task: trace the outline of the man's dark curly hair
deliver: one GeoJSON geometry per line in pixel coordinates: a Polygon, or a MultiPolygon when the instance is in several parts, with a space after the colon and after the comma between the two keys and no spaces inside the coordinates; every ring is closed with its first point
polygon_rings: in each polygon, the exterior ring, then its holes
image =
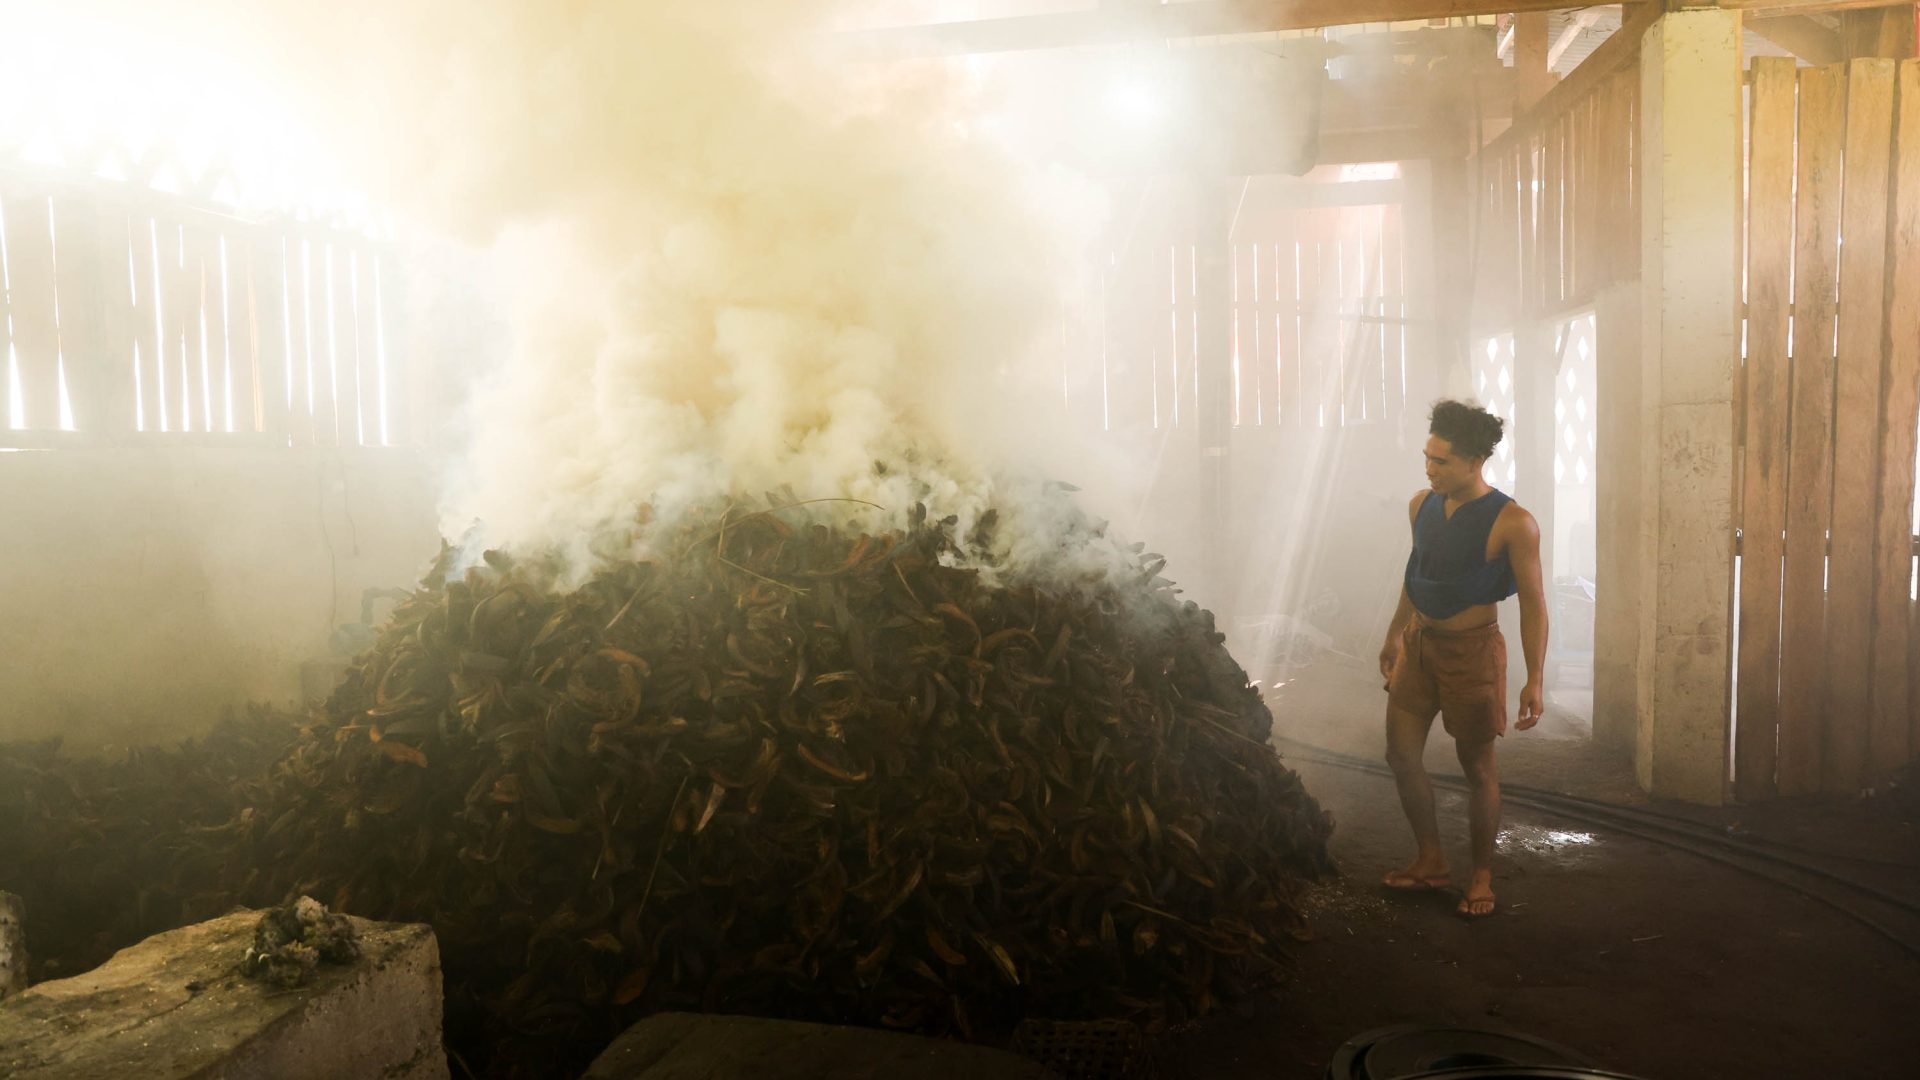
{"type": "Polygon", "coordinates": [[[1484,459],[1490,456],[1503,437],[1504,421],[1478,405],[1451,399],[1444,399],[1434,403],[1430,413],[1429,433],[1450,443],[1456,453],[1469,459],[1484,459]]]}

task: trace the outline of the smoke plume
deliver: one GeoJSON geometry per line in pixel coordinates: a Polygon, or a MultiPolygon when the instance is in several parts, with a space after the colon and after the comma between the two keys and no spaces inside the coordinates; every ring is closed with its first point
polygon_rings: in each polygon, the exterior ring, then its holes
{"type": "Polygon", "coordinates": [[[964,134],[965,98],[928,67],[892,69],[833,56],[830,26],[839,5],[818,0],[729,0],[694,5],[618,0],[415,0],[409,3],[235,9],[230,27],[263,41],[374,195],[403,214],[493,249],[506,269],[516,338],[510,360],[478,382],[468,419],[472,443],[448,490],[442,525],[453,536],[478,520],[487,545],[584,550],[649,505],[655,511],[790,488],[801,499],[865,499],[898,516],[917,500],[967,519],[992,502],[1017,521],[1035,476],[1094,467],[1060,452],[1058,364],[1044,354],[1063,278],[1082,258],[1077,227],[1098,211],[1073,183],[1020,166],[964,134]]]}

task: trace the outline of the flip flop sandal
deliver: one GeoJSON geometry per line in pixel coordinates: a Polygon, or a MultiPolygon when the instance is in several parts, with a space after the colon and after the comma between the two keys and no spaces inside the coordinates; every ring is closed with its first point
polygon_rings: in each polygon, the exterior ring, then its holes
{"type": "Polygon", "coordinates": [[[1395,891],[1412,892],[1434,890],[1448,887],[1451,883],[1450,875],[1437,875],[1429,877],[1420,877],[1401,871],[1394,871],[1386,875],[1382,881],[1382,886],[1395,891]]]}
{"type": "Polygon", "coordinates": [[[1490,905],[1487,911],[1477,913],[1470,908],[1473,902],[1464,896],[1456,907],[1456,914],[1461,917],[1470,921],[1489,918],[1498,912],[1497,897],[1490,896],[1486,898],[1490,905]]]}

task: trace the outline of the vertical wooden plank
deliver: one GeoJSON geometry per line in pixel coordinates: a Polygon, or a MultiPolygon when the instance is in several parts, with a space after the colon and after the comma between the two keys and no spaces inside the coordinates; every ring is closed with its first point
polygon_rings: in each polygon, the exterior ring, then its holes
{"type": "Polygon", "coordinates": [[[1151,429],[1155,422],[1155,381],[1158,335],[1154,317],[1158,311],[1157,244],[1147,236],[1137,236],[1132,244],[1120,253],[1116,280],[1115,331],[1110,342],[1115,362],[1112,369],[1116,384],[1115,428],[1119,430],[1151,429]]]}
{"type": "Polygon", "coordinates": [[[1893,771],[1909,761],[1920,744],[1920,727],[1910,709],[1912,629],[1912,531],[1916,452],[1916,422],[1920,415],[1920,59],[1899,64],[1889,233],[1888,348],[1878,456],[1882,470],[1877,512],[1873,624],[1873,680],[1871,699],[1870,779],[1876,786],[1893,771]]]}
{"type": "Polygon", "coordinates": [[[1326,428],[1337,428],[1340,424],[1341,390],[1345,359],[1342,354],[1341,325],[1339,308],[1342,288],[1336,210],[1314,210],[1318,222],[1317,267],[1315,273],[1316,294],[1313,306],[1314,334],[1309,345],[1309,362],[1318,366],[1312,407],[1317,424],[1326,428]]]}
{"type": "Polygon", "coordinates": [[[71,194],[57,198],[54,205],[55,277],[59,308],[60,353],[64,361],[68,398],[75,430],[103,436],[123,433],[133,428],[130,367],[116,361],[119,351],[113,348],[110,329],[116,309],[126,303],[123,290],[116,306],[107,253],[111,248],[102,230],[108,219],[97,195],[71,194]]]}
{"type": "Polygon", "coordinates": [[[1567,147],[1568,175],[1566,187],[1567,217],[1565,252],[1567,286],[1566,294],[1569,299],[1577,299],[1582,296],[1588,277],[1584,270],[1588,209],[1587,205],[1588,185],[1586,173],[1591,142],[1587,133],[1594,102],[1591,93],[1571,110],[1567,147]]]}
{"type": "MultiPolygon", "coordinates": [[[[343,349],[352,352],[358,401],[359,439],[363,445],[381,446],[381,389],[372,324],[372,293],[362,279],[370,278],[371,250],[356,244],[345,253],[342,264],[344,284],[339,286],[336,301],[342,311],[343,349]]],[[[1096,388],[1089,406],[1076,406],[1075,415],[1090,418],[1095,427],[1100,422],[1096,380],[1081,380],[1096,388]]],[[[1078,341],[1074,353],[1076,360],[1093,355],[1084,341],[1078,341]]],[[[1083,315],[1078,322],[1083,326],[1088,325],[1083,315]]]]}
{"type": "Polygon", "coordinates": [[[1617,79],[1609,79],[1603,84],[1594,140],[1597,154],[1595,185],[1596,214],[1592,244],[1596,292],[1620,280],[1616,269],[1619,222],[1618,205],[1624,193],[1620,169],[1626,135],[1620,119],[1621,98],[1617,79]]]}
{"type": "Polygon", "coordinates": [[[44,191],[25,191],[7,199],[3,207],[13,355],[17,364],[19,400],[10,405],[20,413],[24,429],[45,431],[59,429],[59,343],[55,312],[55,283],[51,199],[44,191]]]}
{"type": "Polygon", "coordinates": [[[1540,239],[1540,314],[1557,312],[1562,294],[1562,275],[1563,145],[1564,119],[1557,119],[1545,126],[1543,133],[1543,152],[1540,239]]]}
{"type": "Polygon", "coordinates": [[[1755,58],[1751,100],[1747,259],[1748,301],[1744,461],[1742,503],[1735,793],[1744,802],[1773,795],[1779,719],[1780,612],[1782,539],[1787,491],[1789,283],[1793,245],[1793,202],[1795,63],[1791,58],[1755,58]]]}
{"type": "Polygon", "coordinates": [[[261,432],[261,405],[249,290],[250,259],[248,231],[242,227],[232,227],[223,231],[220,243],[222,338],[228,373],[232,381],[233,429],[239,433],[261,432]]]}
{"type": "Polygon", "coordinates": [[[338,373],[333,362],[333,331],[328,300],[328,233],[316,227],[309,236],[303,236],[303,280],[307,288],[306,326],[309,352],[314,374],[313,391],[313,436],[316,446],[340,446],[338,402],[338,373]]]}
{"type": "Polygon", "coordinates": [[[1363,417],[1369,422],[1378,422],[1384,416],[1384,383],[1381,364],[1384,321],[1382,288],[1384,277],[1383,268],[1384,206],[1373,206],[1361,211],[1364,226],[1362,239],[1358,247],[1364,260],[1358,314],[1362,321],[1357,326],[1360,397],[1363,417]]]}
{"type": "Polygon", "coordinates": [[[1826,607],[1825,552],[1832,489],[1833,357],[1845,102],[1842,68],[1805,69],[1798,73],[1799,96],[1795,258],[1787,519],[1784,553],[1780,715],[1776,784],[1781,795],[1809,794],[1820,790],[1824,739],[1826,607]]]}
{"type": "Polygon", "coordinates": [[[292,390],[288,375],[287,328],[284,315],[285,267],[281,238],[264,230],[249,238],[244,245],[244,335],[254,367],[258,431],[288,439],[291,435],[290,401],[292,390]]]}
{"type": "Polygon", "coordinates": [[[251,369],[243,364],[244,353],[236,349],[234,339],[232,242],[229,229],[212,235],[208,256],[207,342],[212,368],[219,382],[216,416],[220,430],[238,433],[254,431],[252,404],[253,387],[251,369]]]}
{"type": "Polygon", "coordinates": [[[1334,332],[1338,371],[1333,412],[1342,426],[1361,421],[1365,351],[1363,334],[1364,288],[1360,274],[1364,267],[1364,257],[1360,252],[1362,231],[1354,228],[1353,209],[1329,210],[1337,222],[1333,269],[1337,286],[1334,308],[1334,332]]]}
{"type": "Polygon", "coordinates": [[[1619,76],[1626,105],[1624,123],[1626,158],[1623,174],[1624,187],[1628,194],[1621,234],[1624,238],[1625,255],[1622,276],[1637,275],[1641,262],[1642,232],[1640,227],[1642,194],[1638,168],[1644,149],[1640,141],[1640,120],[1641,109],[1639,72],[1630,68],[1619,76]]]}
{"type": "Polygon", "coordinates": [[[158,432],[169,430],[165,375],[158,324],[159,302],[156,245],[156,225],[147,207],[136,202],[126,215],[128,249],[129,293],[132,306],[131,326],[137,402],[136,421],[141,431],[158,432]]]}
{"type": "Polygon", "coordinates": [[[286,352],[291,362],[290,381],[292,391],[288,419],[289,433],[295,445],[312,445],[317,442],[316,401],[319,371],[312,355],[312,322],[310,314],[311,277],[308,242],[304,236],[288,235],[284,243],[284,291],[282,302],[286,352]]]}
{"type": "MultiPolygon", "coordinates": [[[[10,429],[11,406],[11,385],[7,375],[7,356],[10,340],[7,329],[10,325],[10,298],[5,288],[0,288],[0,433],[10,429]]],[[[4,214],[11,196],[0,191],[0,214],[4,214]]],[[[0,259],[0,275],[5,273],[4,259],[0,259]]]]}
{"type": "Polygon", "coordinates": [[[197,296],[197,278],[189,278],[184,247],[184,227],[175,217],[158,216],[155,224],[157,275],[156,297],[159,310],[160,344],[167,412],[172,431],[189,432],[202,430],[197,363],[188,363],[188,326],[193,314],[191,306],[197,296]]]}
{"type": "Polygon", "coordinates": [[[1530,156],[1527,141],[1521,140],[1503,162],[1503,181],[1504,195],[1501,245],[1504,253],[1500,263],[1502,269],[1501,310],[1506,316],[1501,322],[1511,325],[1516,323],[1527,306],[1523,292],[1523,283],[1531,267],[1529,234],[1531,218],[1527,195],[1531,181],[1530,156]]]}
{"type": "Polygon", "coordinates": [[[1866,787],[1872,722],[1870,708],[1873,559],[1879,478],[1876,466],[1882,398],[1886,270],[1887,188],[1892,131],[1894,61],[1864,58],[1848,64],[1838,350],[1835,372],[1834,456],[1847,467],[1835,469],[1828,583],[1827,690],[1827,739],[1822,782],[1828,791],[1853,794],[1866,787]]]}
{"type": "Polygon", "coordinates": [[[408,445],[414,440],[416,430],[423,430],[434,422],[432,415],[426,412],[416,397],[416,384],[407,349],[399,346],[406,340],[405,335],[393,335],[393,328],[401,323],[402,315],[406,310],[406,279],[399,266],[390,257],[390,249],[380,248],[374,254],[374,287],[373,314],[376,338],[376,362],[384,370],[384,382],[387,392],[387,439],[390,445],[408,445]]]}
{"type": "Polygon", "coordinates": [[[1539,177],[1538,156],[1533,140],[1529,138],[1520,141],[1515,173],[1518,251],[1514,284],[1517,301],[1513,320],[1515,324],[1536,318],[1541,308],[1541,282],[1543,275],[1540,240],[1538,225],[1540,204],[1536,181],[1539,177]]]}
{"type": "Polygon", "coordinates": [[[1383,214],[1383,253],[1382,257],[1383,295],[1382,312],[1387,321],[1382,328],[1382,363],[1383,395],[1387,413],[1390,418],[1398,417],[1406,408],[1404,381],[1405,335],[1404,223],[1403,204],[1395,203],[1386,207],[1383,214]]]}
{"type": "Polygon", "coordinates": [[[1600,176],[1600,166],[1606,149],[1602,144],[1601,130],[1607,86],[1604,82],[1595,89],[1584,110],[1581,149],[1582,168],[1579,194],[1581,210],[1578,243],[1580,276],[1579,291],[1583,299],[1591,299],[1597,292],[1600,282],[1598,259],[1600,238],[1600,206],[1607,189],[1600,176]]]}
{"type": "Polygon", "coordinates": [[[1316,211],[1306,211],[1301,214],[1302,229],[1299,244],[1297,269],[1299,310],[1298,335],[1294,357],[1297,376],[1299,414],[1301,427],[1310,430],[1319,426],[1321,413],[1320,392],[1325,357],[1320,313],[1321,277],[1321,224],[1316,211]]]}
{"type": "Polygon", "coordinates": [[[91,346],[94,364],[99,368],[99,415],[91,421],[76,421],[109,437],[122,437],[136,431],[139,410],[134,345],[139,333],[133,300],[134,285],[128,224],[129,210],[125,200],[114,198],[100,202],[93,217],[89,255],[93,265],[83,273],[92,281],[75,286],[84,293],[92,289],[92,312],[84,331],[94,336],[91,346]]]}
{"type": "Polygon", "coordinates": [[[327,270],[329,279],[329,361],[335,371],[339,445],[347,446],[361,445],[365,428],[362,410],[363,397],[356,335],[353,323],[353,297],[352,254],[347,244],[335,240],[328,244],[327,270]]]}
{"type": "Polygon", "coordinates": [[[1273,415],[1279,427],[1298,427],[1300,423],[1299,360],[1300,336],[1299,265],[1300,213],[1290,212],[1286,218],[1286,226],[1276,247],[1274,290],[1276,317],[1274,322],[1275,392],[1273,415]]]}
{"type": "MultiPolygon", "coordinates": [[[[385,381],[380,357],[381,337],[377,321],[380,307],[376,302],[375,268],[376,252],[370,247],[357,249],[353,266],[355,347],[361,378],[367,445],[382,445],[390,441],[390,425],[388,411],[397,399],[394,388],[385,381]]],[[[1097,430],[1101,417],[1096,380],[1093,385],[1096,398],[1092,405],[1091,416],[1093,425],[1097,430]]]]}
{"type": "Polygon", "coordinates": [[[207,256],[210,243],[207,229],[198,223],[187,225],[181,233],[181,323],[184,365],[188,372],[189,394],[192,430],[202,432],[221,431],[218,410],[219,386],[205,339],[208,287],[207,256]]]}

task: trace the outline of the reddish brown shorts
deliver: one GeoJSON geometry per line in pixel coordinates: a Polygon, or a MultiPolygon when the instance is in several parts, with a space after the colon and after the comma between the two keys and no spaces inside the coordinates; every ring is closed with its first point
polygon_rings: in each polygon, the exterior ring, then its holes
{"type": "Polygon", "coordinates": [[[1480,741],[1504,734],[1506,727],[1506,646],[1496,623],[1472,630],[1451,632],[1410,625],[1405,634],[1405,650],[1388,683],[1389,704],[1427,720],[1440,713],[1445,730],[1459,741],[1480,741]]]}

